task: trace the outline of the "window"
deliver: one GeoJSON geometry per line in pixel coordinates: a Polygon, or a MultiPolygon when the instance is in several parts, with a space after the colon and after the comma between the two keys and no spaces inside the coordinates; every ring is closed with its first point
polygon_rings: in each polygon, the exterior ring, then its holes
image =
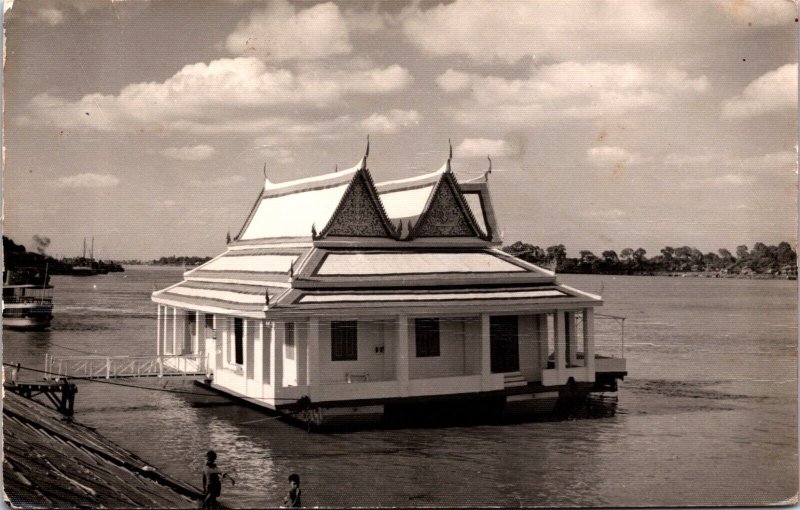
{"type": "Polygon", "coordinates": [[[433,357],[440,356],[440,343],[439,320],[434,318],[421,318],[415,320],[416,354],[417,357],[433,357]]]}
{"type": "Polygon", "coordinates": [[[204,327],[204,338],[215,338],[214,321],[214,314],[205,314],[204,327]]]}
{"type": "Polygon", "coordinates": [[[285,355],[286,359],[293,360],[295,359],[295,324],[292,322],[286,322],[285,325],[285,337],[284,341],[285,351],[285,355]]]}
{"type": "Polygon", "coordinates": [[[357,360],[357,321],[331,321],[331,333],[332,361],[357,360]]]}
{"type": "Polygon", "coordinates": [[[244,363],[243,356],[244,358],[243,339],[243,320],[240,318],[234,318],[234,326],[235,358],[234,363],[240,365],[244,363]]]}

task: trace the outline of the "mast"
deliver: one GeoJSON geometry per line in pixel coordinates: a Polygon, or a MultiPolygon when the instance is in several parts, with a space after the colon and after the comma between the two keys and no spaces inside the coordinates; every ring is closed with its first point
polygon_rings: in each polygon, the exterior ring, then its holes
{"type": "Polygon", "coordinates": [[[91,238],[91,243],[90,258],[93,263],[93,253],[94,237],[91,238]]]}
{"type": "Polygon", "coordinates": [[[86,257],[86,239],[84,236],[83,243],[83,254],[82,258],[85,259],[86,257]]]}

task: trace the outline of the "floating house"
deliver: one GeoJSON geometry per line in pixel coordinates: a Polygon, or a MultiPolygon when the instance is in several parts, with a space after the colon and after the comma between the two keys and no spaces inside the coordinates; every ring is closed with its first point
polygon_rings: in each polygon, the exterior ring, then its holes
{"type": "Polygon", "coordinates": [[[374,183],[364,157],[353,169],[278,184],[266,180],[245,223],[223,254],[185,273],[183,281],[151,295],[158,306],[158,354],[185,354],[195,371],[204,362],[211,388],[274,410],[296,413],[300,405],[308,422],[319,424],[362,417],[379,417],[400,406],[429,402],[492,401],[502,408],[566,394],[616,390],[616,382],[626,375],[625,359],[596,356],[594,342],[594,308],[602,304],[601,297],[560,284],[552,272],[517,259],[498,249],[501,241],[488,185],[488,174],[468,182],[458,182],[448,160],[438,171],[417,177],[374,183]]]}

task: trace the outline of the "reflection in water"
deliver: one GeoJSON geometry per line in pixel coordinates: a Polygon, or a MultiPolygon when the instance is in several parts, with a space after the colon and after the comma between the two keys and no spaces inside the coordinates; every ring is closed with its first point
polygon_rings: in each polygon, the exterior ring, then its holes
{"type": "MultiPolygon", "coordinates": [[[[308,506],[577,506],[756,505],[785,499],[797,491],[796,315],[797,297],[793,282],[560,275],[566,284],[588,289],[605,288],[603,313],[626,316],[626,351],[630,373],[617,395],[593,400],[587,409],[565,421],[538,421],[509,424],[381,429],[314,435],[255,410],[239,406],[195,408],[181,395],[81,382],[76,402],[76,418],[141,456],[148,462],[199,487],[205,451],[217,450],[220,466],[235,473],[236,486],[224,485],[222,501],[232,506],[251,507],[277,506],[283,501],[288,473],[299,472],[303,480],[303,501],[308,506]]],[[[118,273],[88,279],[54,276],[56,311],[52,332],[4,332],[4,358],[41,368],[45,353],[147,354],[155,351],[155,319],[149,293],[179,280],[182,270],[133,268],[123,280],[118,273]]],[[[597,343],[619,354],[618,329],[598,321],[597,343]]],[[[183,388],[174,381],[147,381],[160,389],[183,388]]]]}

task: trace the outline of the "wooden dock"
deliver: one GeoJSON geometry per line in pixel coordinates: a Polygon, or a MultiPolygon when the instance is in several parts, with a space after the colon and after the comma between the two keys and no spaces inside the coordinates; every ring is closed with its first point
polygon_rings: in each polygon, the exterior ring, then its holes
{"type": "Polygon", "coordinates": [[[143,460],[87,427],[71,421],[44,405],[7,390],[3,400],[3,428],[4,446],[3,469],[5,503],[12,508],[142,508],[199,508],[202,497],[200,489],[162,474],[143,460]]]}

